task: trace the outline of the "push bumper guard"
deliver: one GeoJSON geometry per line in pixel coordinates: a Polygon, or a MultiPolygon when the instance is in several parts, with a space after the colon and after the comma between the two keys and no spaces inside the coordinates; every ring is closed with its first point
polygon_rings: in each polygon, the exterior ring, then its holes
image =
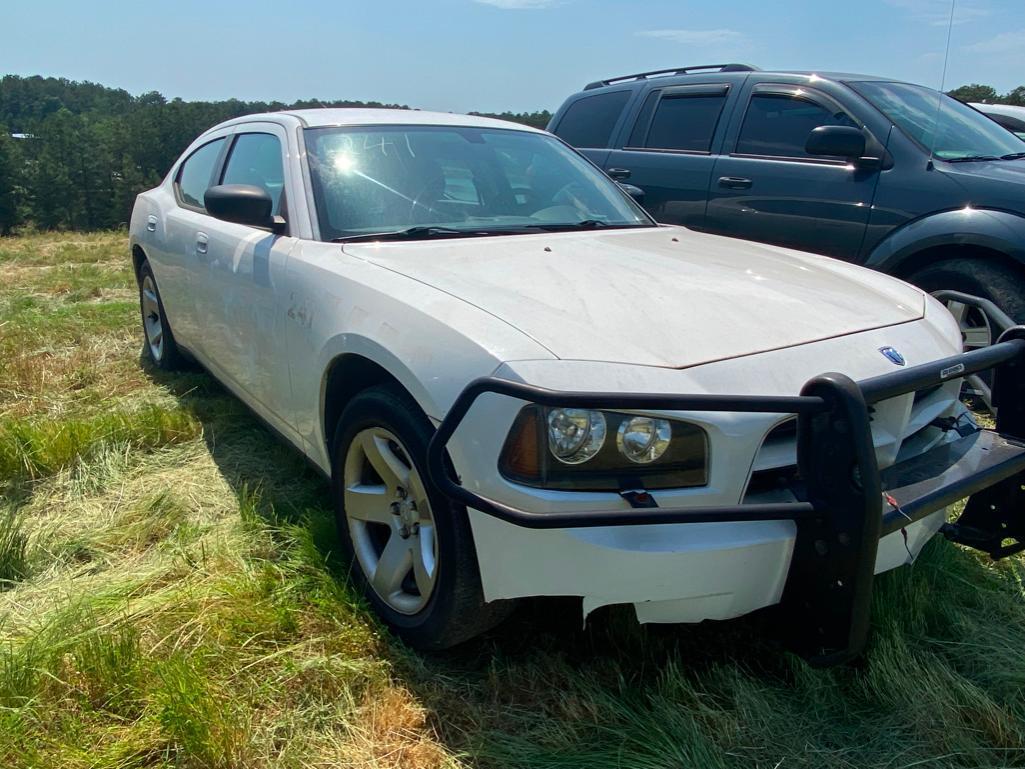
{"type": "MultiPolygon", "coordinates": [[[[630,393],[561,392],[495,378],[478,378],[461,391],[428,446],[428,474],[439,490],[453,500],[512,524],[534,529],[775,520],[794,520],[797,530],[791,564],[780,604],[792,649],[818,666],[840,664],[861,654],[867,639],[878,539],[968,496],[968,504],[956,523],[943,525],[946,538],[984,551],[997,559],[1025,549],[1025,327],[1008,324],[997,344],[857,382],[840,373],[827,373],[808,380],[798,396],[659,395],[630,393]],[[714,507],[642,507],[626,510],[528,512],[482,496],[462,486],[446,456],[446,446],[476,399],[484,393],[497,393],[540,405],[615,410],[715,411],[796,414],[798,470],[805,487],[806,501],[714,507]],[[993,399],[997,409],[996,430],[980,429],[881,472],[877,465],[870,426],[870,404],[974,374],[993,368],[993,399]]],[[[953,298],[991,312],[985,301],[959,293],[953,298]]]]}

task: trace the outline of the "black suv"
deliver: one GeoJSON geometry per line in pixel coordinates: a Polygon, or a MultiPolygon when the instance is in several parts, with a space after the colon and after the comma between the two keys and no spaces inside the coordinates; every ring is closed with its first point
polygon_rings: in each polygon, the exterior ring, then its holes
{"type": "MultiPolygon", "coordinates": [[[[905,278],[928,290],[955,289],[992,299],[1019,322],[1025,321],[1025,142],[978,111],[936,91],[921,86],[862,75],[801,72],[765,72],[741,63],[644,72],[591,83],[564,103],[552,119],[548,129],[581,151],[614,178],[640,188],[644,204],[658,221],[815,252],[866,265],[905,278]]],[[[989,342],[989,326],[983,314],[952,304],[971,348],[989,342]]]]}

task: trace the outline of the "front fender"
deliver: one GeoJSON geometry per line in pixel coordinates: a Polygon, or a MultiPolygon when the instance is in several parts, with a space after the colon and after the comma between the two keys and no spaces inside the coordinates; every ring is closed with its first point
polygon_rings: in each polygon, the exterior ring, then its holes
{"type": "Polygon", "coordinates": [[[866,266],[891,274],[903,275],[907,272],[913,256],[928,249],[942,247],[970,247],[983,248],[1004,253],[1025,266],[1025,217],[1007,211],[967,207],[926,216],[905,225],[892,233],[874,248],[866,262],[866,266]]]}
{"type": "Polygon", "coordinates": [[[432,392],[422,384],[421,380],[404,361],[380,343],[366,336],[350,333],[344,333],[327,340],[319,355],[317,370],[325,372],[321,380],[320,405],[320,413],[324,412],[326,395],[327,377],[326,373],[335,360],[346,355],[355,355],[366,359],[380,366],[392,376],[406,389],[429,418],[438,422],[445,411],[445,404],[440,404],[432,392]]]}

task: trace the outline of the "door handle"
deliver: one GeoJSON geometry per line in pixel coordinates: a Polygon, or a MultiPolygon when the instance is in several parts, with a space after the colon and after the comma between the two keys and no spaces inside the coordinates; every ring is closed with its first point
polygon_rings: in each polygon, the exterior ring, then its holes
{"type": "Polygon", "coordinates": [[[205,233],[199,232],[196,237],[196,243],[195,247],[198,254],[203,255],[207,254],[208,248],[208,237],[205,233]]]}
{"type": "Polygon", "coordinates": [[[612,178],[616,180],[624,180],[630,178],[631,174],[631,170],[623,168],[611,168],[607,170],[607,174],[612,178]]]}
{"type": "Polygon", "coordinates": [[[153,215],[149,215],[147,219],[147,230],[151,232],[155,232],[158,222],[157,217],[153,215]]]}
{"type": "Polygon", "coordinates": [[[735,177],[726,176],[718,178],[718,186],[731,189],[748,189],[752,187],[753,183],[751,179],[742,177],[735,177]]]}

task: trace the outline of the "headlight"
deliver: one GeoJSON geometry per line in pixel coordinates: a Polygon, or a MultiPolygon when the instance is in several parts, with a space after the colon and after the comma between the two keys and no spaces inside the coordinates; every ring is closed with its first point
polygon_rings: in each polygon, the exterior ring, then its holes
{"type": "Polygon", "coordinates": [[[603,446],[606,434],[606,419],[600,411],[556,408],[549,410],[547,415],[548,441],[551,452],[559,461],[568,464],[579,464],[592,458],[603,446]]]}
{"type": "Polygon", "coordinates": [[[708,478],[707,436],[701,427],[682,421],[613,412],[566,408],[549,408],[533,405],[524,408],[517,417],[504,446],[499,464],[503,477],[518,483],[536,487],[571,490],[608,491],[696,487],[706,485],[708,478]]]}
{"type": "Polygon", "coordinates": [[[670,446],[671,438],[671,426],[668,420],[639,416],[624,420],[620,425],[617,435],[617,446],[621,454],[631,461],[640,464],[647,464],[660,458],[670,446]]]}

